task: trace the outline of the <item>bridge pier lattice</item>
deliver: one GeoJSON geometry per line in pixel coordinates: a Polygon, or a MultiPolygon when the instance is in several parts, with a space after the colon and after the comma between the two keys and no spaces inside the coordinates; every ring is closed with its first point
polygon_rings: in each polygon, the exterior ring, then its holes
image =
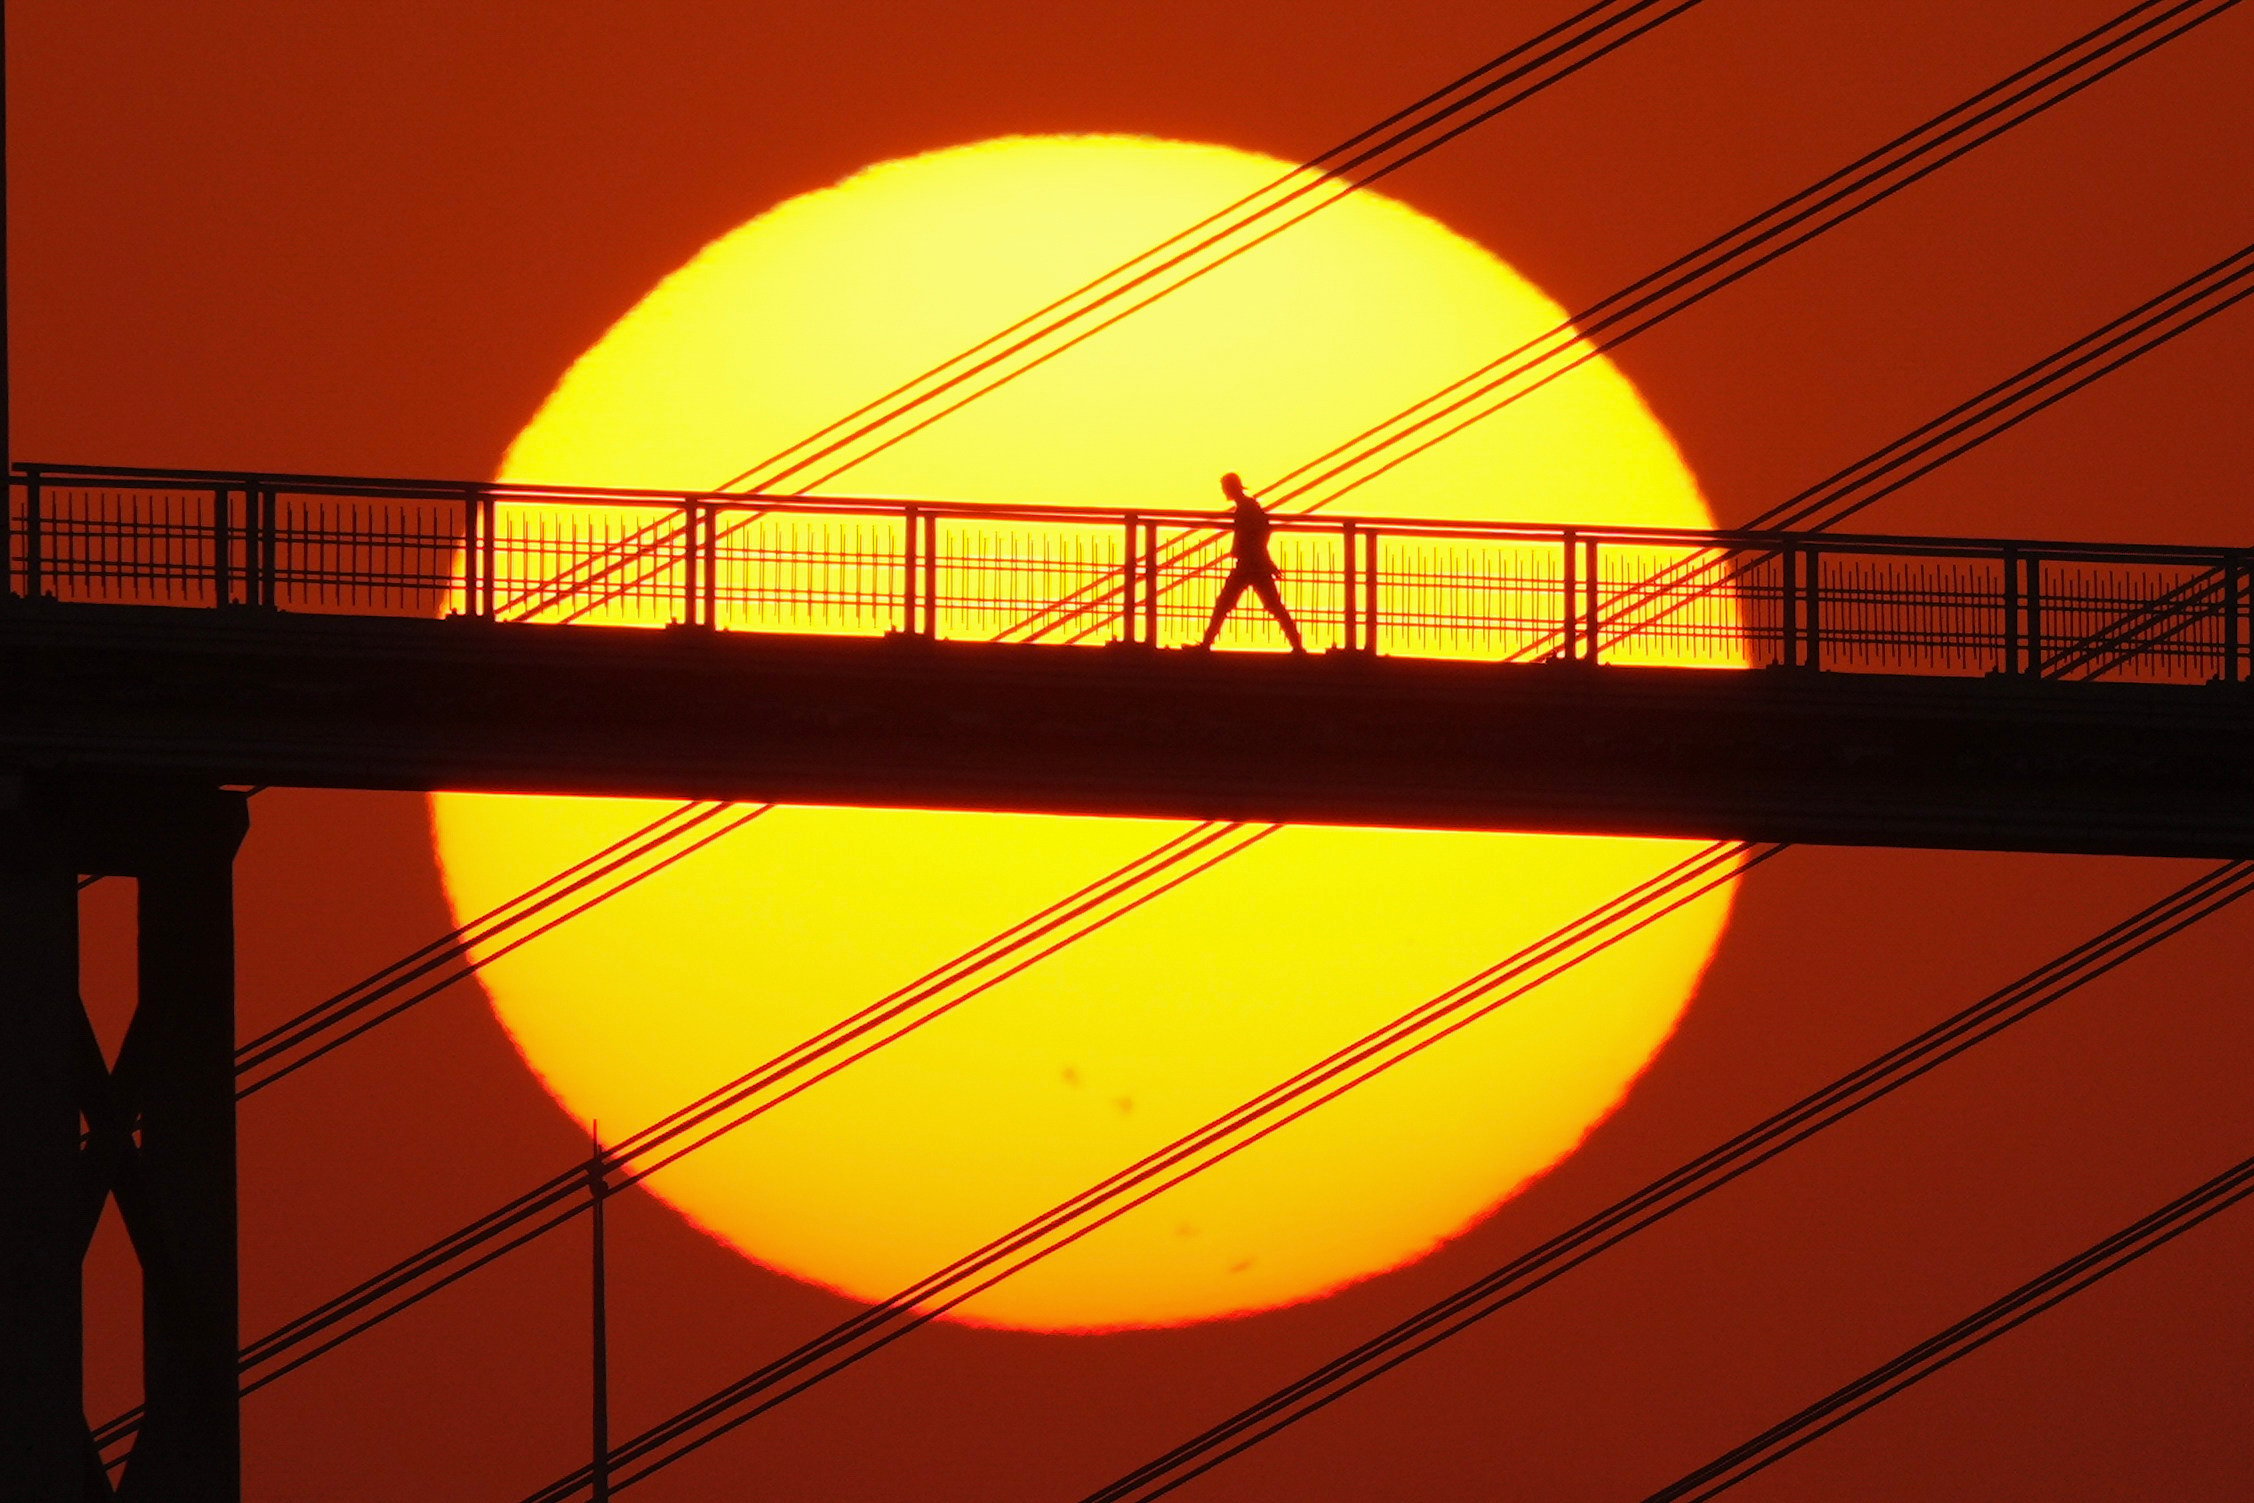
{"type": "Polygon", "coordinates": [[[113,779],[86,780],[0,774],[0,1165],[0,1255],[6,1266],[0,1359],[0,1412],[8,1415],[0,1471],[9,1503],[61,1503],[114,1497],[181,1503],[231,1503],[240,1496],[233,900],[232,860],[248,825],[244,795],[211,787],[113,779]],[[84,1258],[106,1204],[116,1200],[142,1272],[144,1427],[115,1489],[97,1459],[84,1413],[84,1258]],[[79,989],[79,882],[84,875],[127,877],[137,882],[137,996],[134,1014],[114,1063],[105,1060],[79,989]]]}

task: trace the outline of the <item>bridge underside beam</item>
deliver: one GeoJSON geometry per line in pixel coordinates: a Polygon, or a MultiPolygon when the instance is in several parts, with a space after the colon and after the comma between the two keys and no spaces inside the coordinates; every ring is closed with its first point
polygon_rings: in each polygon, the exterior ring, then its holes
{"type": "Polygon", "coordinates": [[[2254,692],[2242,685],[2168,685],[1448,662],[800,637],[44,604],[0,613],[0,766],[153,773],[203,781],[414,790],[438,788],[1785,840],[1810,843],[2213,857],[2254,856],[2254,692]]]}

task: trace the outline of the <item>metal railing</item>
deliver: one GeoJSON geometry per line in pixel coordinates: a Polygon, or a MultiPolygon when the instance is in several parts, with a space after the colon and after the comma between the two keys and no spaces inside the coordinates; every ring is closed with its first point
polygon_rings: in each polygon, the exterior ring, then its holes
{"type": "MultiPolygon", "coordinates": [[[[1229,564],[1226,517],[1187,509],[1130,510],[24,464],[12,475],[3,542],[11,597],[138,604],[978,640],[1180,646],[1197,641],[1229,564]]],[[[1273,547],[1285,599],[1312,649],[1427,657],[2234,682],[2254,677],[2249,550],[2035,541],[1543,525],[1276,514],[1273,547]]],[[[1281,647],[1281,638],[1249,596],[1220,640],[1224,647],[1281,647]]]]}

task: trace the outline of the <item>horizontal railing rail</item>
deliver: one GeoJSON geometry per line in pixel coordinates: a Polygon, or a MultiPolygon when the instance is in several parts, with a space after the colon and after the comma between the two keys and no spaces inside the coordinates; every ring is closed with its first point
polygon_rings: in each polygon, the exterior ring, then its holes
{"type": "MultiPolygon", "coordinates": [[[[1108,508],[26,463],[13,467],[4,522],[6,592],[13,598],[767,631],[1176,646],[1198,642],[1230,565],[1227,515],[1186,507],[1108,508]]],[[[1272,547],[1284,600],[1313,649],[1403,656],[2225,682],[2254,679],[2254,551],[2238,548],[1275,513],[1272,547]]],[[[1280,647],[1282,639],[1249,595],[1219,639],[1225,647],[1280,647]]]]}

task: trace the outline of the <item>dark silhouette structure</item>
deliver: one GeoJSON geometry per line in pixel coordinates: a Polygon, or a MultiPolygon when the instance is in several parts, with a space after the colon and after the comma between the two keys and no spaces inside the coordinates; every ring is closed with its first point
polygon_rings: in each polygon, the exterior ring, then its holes
{"type": "MultiPolygon", "coordinates": [[[[30,1498],[106,1496],[80,1397],[80,1263],[106,1197],[117,1199],[145,1272],[146,1406],[118,1496],[228,1500],[238,1485],[231,865],[249,784],[724,799],[2168,856],[2254,857],[2254,552],[2233,548],[1529,525],[1339,516],[1294,520],[1321,659],[1093,650],[1072,643],[1154,644],[1195,624],[1214,531],[1211,513],[515,487],[487,483],[19,465],[0,546],[0,1132],[8,1145],[0,1227],[0,1475],[30,1498]],[[96,874],[140,883],[140,1009],[115,1064],[104,1061],[77,994],[77,884],[96,874]],[[537,515],[545,507],[636,510],[626,535],[559,554],[537,515]],[[810,601],[839,632],[794,625],[810,601]]],[[[1268,548],[1271,519],[1230,476],[1234,562],[1205,639],[1251,589],[1301,648],[1268,548]]],[[[597,1350],[596,1453],[608,1431],[597,1350]]]]}
{"type": "Polygon", "coordinates": [[[2170,684],[1979,676],[1435,661],[1341,652],[1288,663],[1270,654],[1121,652],[1053,645],[595,627],[54,603],[0,614],[0,662],[25,665],[0,703],[0,766],[61,765],[113,776],[167,773],[219,784],[493,791],[909,806],[1153,817],[1786,840],[1801,843],[2212,857],[2254,856],[2254,689],[2243,683],[2170,684]]]}
{"type": "Polygon", "coordinates": [[[1246,590],[1250,589],[1281,628],[1293,653],[1305,651],[1300,631],[1281,598],[1277,571],[1268,546],[1273,524],[1260,501],[1246,492],[1238,475],[1232,471],[1221,478],[1221,488],[1232,504],[1231,531],[1232,566],[1213,607],[1212,614],[1199,648],[1210,649],[1225,621],[1246,590]]]}
{"type": "Polygon", "coordinates": [[[0,1492],[12,1500],[111,1497],[82,1409],[82,1262],[106,1203],[115,1198],[142,1269],[145,1420],[118,1495],[146,1499],[225,1500],[239,1497],[235,1020],[232,860],[248,824],[244,795],[185,780],[16,774],[0,778],[0,1136],[0,1198],[11,1230],[0,1241],[0,1492]],[[138,884],[138,995],[136,1012],[114,1063],[106,1062],[79,995],[78,889],[82,875],[126,876],[138,884]]]}

